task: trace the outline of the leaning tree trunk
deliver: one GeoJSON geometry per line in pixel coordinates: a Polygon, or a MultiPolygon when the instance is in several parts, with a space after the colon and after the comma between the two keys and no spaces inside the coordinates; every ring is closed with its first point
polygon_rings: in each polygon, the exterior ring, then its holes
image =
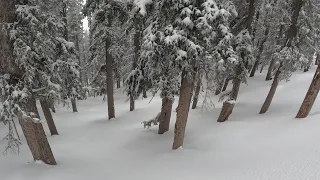
{"type": "Polygon", "coordinates": [[[297,118],[303,118],[307,117],[316,99],[320,89],[320,65],[318,65],[318,67],[315,73],[314,77],[306,95],[302,104],[300,108],[296,117],[297,118]]]}
{"type": "Polygon", "coordinates": [[[113,62],[113,58],[111,54],[109,52],[110,43],[110,39],[107,39],[106,42],[105,46],[106,54],[106,72],[107,88],[106,86],[107,92],[108,112],[108,116],[109,120],[113,118],[115,118],[115,113],[114,100],[113,83],[113,67],[112,67],[113,62]]]}
{"type": "Polygon", "coordinates": [[[165,96],[162,100],[162,104],[161,113],[159,121],[159,125],[158,134],[163,134],[169,130],[171,116],[173,100],[170,99],[166,97],[165,96]]]}
{"type": "Polygon", "coordinates": [[[234,100],[235,101],[236,101],[238,96],[239,91],[241,83],[241,79],[238,77],[240,76],[242,72],[241,65],[238,65],[236,70],[236,74],[234,79],[233,80],[233,86],[231,92],[230,98],[229,100],[224,102],[222,107],[221,112],[217,121],[220,122],[224,122],[228,119],[232,112],[235,104],[234,100]]]}
{"type": "Polygon", "coordinates": [[[42,161],[47,164],[51,165],[55,165],[57,164],[54,157],[50,146],[41,123],[34,120],[39,118],[37,114],[36,105],[34,104],[35,100],[29,100],[29,102],[26,108],[28,112],[29,116],[21,115],[19,117],[19,121],[22,128],[23,133],[26,139],[28,145],[35,161],[42,161]]]}
{"type": "MultiPolygon", "coordinates": [[[[274,58],[272,58],[269,65],[267,75],[266,74],[266,78],[265,80],[267,81],[272,80],[272,75],[273,69],[275,65],[275,61],[276,62],[274,58]]],[[[276,44],[279,45],[280,45],[281,40],[280,42],[281,38],[282,40],[284,26],[285,25],[281,24],[280,27],[278,36],[276,44]]]]}
{"type": "Polygon", "coordinates": [[[269,108],[274,96],[279,83],[279,76],[281,72],[280,70],[281,66],[281,64],[277,71],[275,75],[274,79],[269,92],[265,101],[260,111],[260,114],[262,114],[268,111],[269,108]]]}
{"type": "Polygon", "coordinates": [[[264,68],[264,65],[262,65],[260,71],[260,73],[262,73],[264,68]]]}
{"type": "Polygon", "coordinates": [[[230,79],[226,78],[228,79],[226,79],[221,92],[227,91],[225,90],[227,89],[230,79]]]}
{"type": "Polygon", "coordinates": [[[45,99],[40,99],[40,104],[42,108],[44,115],[48,125],[51,135],[59,135],[57,130],[51,113],[49,108],[49,104],[47,100],[45,99]]]}
{"type": "Polygon", "coordinates": [[[143,98],[147,98],[147,92],[144,88],[143,93],[143,98]]]}
{"type": "Polygon", "coordinates": [[[71,103],[73,111],[74,112],[78,112],[76,102],[76,100],[73,96],[71,99],[71,103]]]}
{"type": "Polygon", "coordinates": [[[198,71],[196,78],[196,84],[194,92],[193,100],[192,105],[192,109],[196,109],[198,101],[199,93],[200,95],[201,81],[201,76],[199,72],[198,71]]]}
{"type": "Polygon", "coordinates": [[[194,75],[185,71],[182,72],[181,82],[180,93],[179,102],[177,110],[177,117],[175,125],[174,136],[173,149],[177,149],[183,146],[184,137],[189,111],[192,94],[194,83],[194,75]]]}

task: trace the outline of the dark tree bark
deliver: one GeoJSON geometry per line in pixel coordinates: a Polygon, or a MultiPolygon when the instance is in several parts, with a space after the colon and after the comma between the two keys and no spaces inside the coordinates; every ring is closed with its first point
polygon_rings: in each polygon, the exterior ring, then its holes
{"type": "Polygon", "coordinates": [[[199,93],[200,95],[201,81],[201,76],[199,72],[198,72],[196,76],[196,78],[194,92],[192,105],[192,109],[196,109],[198,101],[199,93]]]}
{"type": "Polygon", "coordinates": [[[107,39],[106,42],[105,46],[106,50],[106,70],[107,86],[106,88],[107,90],[108,111],[108,116],[109,120],[113,118],[115,118],[115,113],[114,100],[113,83],[113,58],[111,54],[109,52],[110,43],[111,43],[109,39],[107,39]]]}
{"type": "Polygon", "coordinates": [[[119,78],[117,81],[117,89],[121,88],[121,80],[119,78]]]}
{"type": "MultiPolygon", "coordinates": [[[[219,122],[223,122],[226,121],[231,114],[233,110],[234,106],[234,103],[230,103],[230,100],[235,101],[237,100],[239,89],[240,89],[241,81],[240,77],[244,70],[243,69],[241,66],[241,64],[238,64],[235,70],[235,75],[233,81],[233,85],[229,101],[226,101],[223,105],[221,112],[217,121],[219,122]]],[[[252,35],[252,22],[254,17],[255,11],[255,0],[248,0],[249,2],[249,8],[247,14],[246,20],[243,28],[247,29],[250,35],[252,35]]],[[[236,34],[240,32],[241,30],[240,31],[236,33],[236,34]]]]}
{"type": "Polygon", "coordinates": [[[224,84],[221,92],[227,91],[226,90],[227,88],[230,80],[231,79],[227,78],[224,84]]]}
{"type": "Polygon", "coordinates": [[[51,165],[55,165],[57,164],[54,157],[50,146],[44,131],[41,123],[37,123],[32,120],[34,118],[40,118],[37,114],[37,108],[36,110],[35,99],[31,98],[26,108],[27,111],[30,116],[24,116],[20,115],[19,117],[19,121],[22,128],[23,133],[26,139],[28,145],[35,161],[42,161],[47,164],[51,165]]]}
{"type": "Polygon", "coordinates": [[[254,77],[256,70],[257,70],[260,63],[262,53],[264,49],[264,45],[267,40],[269,32],[269,27],[267,27],[265,31],[263,40],[260,42],[259,47],[258,54],[255,62],[250,74],[250,77],[254,77]]]}
{"type": "MultiPolygon", "coordinates": [[[[292,42],[294,39],[296,37],[298,28],[297,27],[297,22],[299,15],[301,9],[303,5],[303,1],[301,0],[295,0],[293,3],[293,13],[291,17],[291,23],[290,27],[287,32],[286,39],[286,40],[282,48],[286,47],[290,47],[292,46],[292,42]]],[[[279,76],[281,72],[281,68],[283,65],[281,62],[280,65],[275,75],[275,77],[273,83],[266,99],[261,109],[260,114],[262,114],[266,112],[269,108],[275,93],[278,86],[279,76]]]]}
{"type": "Polygon", "coordinates": [[[145,90],[143,90],[143,98],[147,98],[147,91],[145,90]]]}
{"type": "MultiPolygon", "coordinates": [[[[230,96],[230,100],[235,102],[238,96],[239,91],[241,83],[241,78],[240,80],[239,76],[242,72],[241,66],[239,64],[236,70],[236,76],[233,80],[233,85],[230,96]]],[[[232,103],[229,101],[227,101],[223,103],[223,106],[221,112],[217,121],[220,122],[225,122],[229,117],[231,115],[235,104],[232,101],[232,103]]]]}
{"type": "Polygon", "coordinates": [[[177,117],[175,125],[174,136],[173,149],[177,149],[183,146],[184,137],[186,128],[189,111],[192,94],[194,83],[194,75],[193,75],[189,73],[184,70],[182,73],[181,82],[180,93],[179,102],[177,110],[177,117]]]}
{"type": "Polygon", "coordinates": [[[264,65],[261,65],[260,73],[262,73],[264,68],[264,65]]]}
{"type": "MultiPolygon", "coordinates": [[[[142,34],[142,30],[143,32],[141,25],[142,27],[142,17],[138,17],[136,18],[135,19],[135,26],[134,43],[134,55],[132,69],[135,69],[137,67],[137,63],[140,56],[141,44],[142,34]]],[[[133,111],[135,108],[135,104],[134,100],[137,98],[133,96],[135,95],[130,95],[130,111],[133,111]]]]}
{"type": "Polygon", "coordinates": [[[268,110],[270,106],[274,96],[279,83],[279,76],[281,72],[280,70],[281,66],[280,66],[276,73],[272,84],[270,90],[264,103],[260,111],[260,114],[262,114],[268,111],[268,110]]]}
{"type": "Polygon", "coordinates": [[[320,88],[320,67],[318,64],[318,66],[312,81],[307,93],[301,106],[299,110],[297,116],[296,114],[296,118],[303,118],[307,117],[311,110],[319,92],[320,88]]]}
{"type": "Polygon", "coordinates": [[[49,104],[47,100],[45,99],[40,99],[40,103],[46,120],[50,131],[51,135],[59,135],[57,130],[51,113],[49,108],[49,104]]]}
{"type": "MultiPolygon", "coordinates": [[[[267,74],[266,79],[266,81],[272,80],[272,74],[275,63],[275,59],[273,58],[272,58],[269,65],[267,74]]],[[[283,35],[284,25],[282,24],[281,23],[278,36],[276,44],[279,45],[280,45],[281,39],[283,35]]]]}
{"type": "Polygon", "coordinates": [[[171,116],[172,108],[173,101],[170,99],[166,97],[162,99],[162,104],[161,113],[160,117],[159,124],[158,134],[163,134],[169,130],[171,116]]]}

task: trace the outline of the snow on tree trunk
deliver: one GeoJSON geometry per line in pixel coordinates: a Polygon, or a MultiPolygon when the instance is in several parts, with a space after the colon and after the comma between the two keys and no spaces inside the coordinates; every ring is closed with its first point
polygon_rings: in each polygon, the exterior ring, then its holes
{"type": "Polygon", "coordinates": [[[51,135],[59,135],[57,130],[51,113],[49,108],[49,104],[47,100],[45,99],[40,99],[40,104],[42,108],[44,115],[48,125],[51,135]]]}
{"type": "Polygon", "coordinates": [[[274,96],[279,83],[279,76],[281,72],[280,70],[281,66],[280,66],[277,71],[275,75],[274,79],[269,92],[265,101],[260,111],[260,114],[262,114],[268,111],[269,108],[274,96]]]}
{"type": "Polygon", "coordinates": [[[297,116],[296,114],[296,118],[303,118],[307,117],[316,99],[320,89],[320,67],[318,64],[318,66],[311,84],[306,95],[302,104],[299,110],[297,116]]]}
{"type": "Polygon", "coordinates": [[[47,164],[51,165],[55,165],[57,164],[46,136],[42,125],[41,122],[37,122],[32,119],[39,119],[39,116],[35,113],[37,113],[35,101],[32,97],[28,102],[27,110],[30,116],[20,115],[19,117],[19,121],[24,135],[26,139],[28,145],[35,161],[42,161],[47,164]]]}
{"type": "Polygon", "coordinates": [[[171,116],[172,108],[173,101],[170,99],[166,97],[165,96],[162,100],[162,105],[160,117],[159,121],[159,125],[158,134],[163,134],[169,130],[171,116]]]}
{"type": "Polygon", "coordinates": [[[196,83],[194,92],[192,105],[192,109],[196,109],[198,101],[199,93],[200,95],[201,81],[201,77],[199,71],[196,76],[196,83]]]}
{"type": "MultiPolygon", "coordinates": [[[[238,64],[236,71],[236,76],[233,80],[233,86],[231,92],[230,98],[228,98],[232,101],[236,101],[238,96],[239,91],[241,83],[241,79],[236,77],[239,77],[242,72],[241,66],[239,65],[238,64]]],[[[224,122],[228,119],[232,112],[234,107],[234,103],[229,103],[231,102],[228,101],[224,102],[221,112],[217,121],[220,122],[224,122]]]]}
{"type": "Polygon", "coordinates": [[[54,102],[52,99],[49,103],[50,103],[49,106],[50,104],[50,108],[54,114],[55,113],[56,113],[54,102]]]}
{"type": "Polygon", "coordinates": [[[106,53],[106,78],[107,84],[106,82],[107,88],[106,86],[107,92],[108,110],[108,116],[109,120],[113,118],[115,118],[115,113],[114,100],[113,83],[113,58],[111,54],[109,53],[110,39],[107,39],[105,43],[106,53]]]}
{"type": "Polygon", "coordinates": [[[78,112],[76,103],[76,99],[75,98],[71,98],[71,103],[73,111],[74,112],[78,112]]]}
{"type": "Polygon", "coordinates": [[[189,73],[183,70],[181,78],[181,83],[179,99],[177,110],[177,117],[175,125],[174,136],[173,148],[174,150],[179,148],[183,146],[184,137],[186,128],[189,111],[192,94],[194,83],[194,79],[193,81],[194,76],[189,73]]]}

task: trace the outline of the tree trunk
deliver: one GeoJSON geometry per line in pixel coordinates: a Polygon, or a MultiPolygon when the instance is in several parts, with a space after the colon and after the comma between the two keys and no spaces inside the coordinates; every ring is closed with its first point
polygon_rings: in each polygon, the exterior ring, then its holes
{"type": "Polygon", "coordinates": [[[277,71],[275,75],[274,79],[269,92],[265,101],[261,109],[260,114],[262,114],[268,111],[269,108],[274,96],[279,83],[279,79],[278,79],[281,72],[280,70],[281,66],[281,64],[277,71]]]}
{"type": "Polygon", "coordinates": [[[297,118],[303,118],[307,117],[312,108],[315,101],[319,92],[320,88],[320,67],[318,64],[318,66],[313,79],[307,93],[301,106],[296,117],[297,118]]]}
{"type": "Polygon", "coordinates": [[[53,113],[56,113],[55,106],[54,107],[54,102],[52,102],[54,101],[50,102],[50,107],[53,113]]]}
{"type": "Polygon", "coordinates": [[[174,136],[173,149],[177,149],[183,146],[184,136],[187,122],[192,94],[194,83],[194,75],[193,75],[189,73],[184,70],[182,73],[181,82],[180,93],[179,102],[177,110],[177,117],[175,125],[174,136]]]}
{"type": "Polygon", "coordinates": [[[40,103],[46,120],[50,131],[51,135],[59,135],[57,130],[51,113],[49,108],[49,104],[47,100],[43,99],[40,99],[40,103]]]}
{"type": "Polygon", "coordinates": [[[231,114],[234,107],[234,103],[232,103],[228,102],[231,100],[232,101],[236,101],[238,96],[239,91],[241,83],[241,79],[239,77],[242,72],[241,65],[238,65],[236,68],[236,74],[234,79],[233,80],[233,85],[230,96],[229,101],[226,101],[226,103],[225,101],[221,110],[221,112],[217,121],[220,122],[225,122],[231,114]]]}
{"type": "Polygon", "coordinates": [[[19,121],[21,126],[28,145],[35,161],[42,161],[47,164],[52,165],[56,165],[56,162],[52,152],[48,141],[44,131],[43,128],[42,124],[39,122],[37,123],[32,120],[34,118],[39,118],[36,111],[35,110],[36,105],[34,104],[35,100],[29,100],[29,103],[27,107],[27,111],[29,112],[30,117],[28,116],[24,116],[20,115],[19,117],[19,121]]]}
{"type": "Polygon", "coordinates": [[[106,42],[105,46],[106,54],[106,72],[107,88],[106,86],[107,92],[108,110],[108,116],[109,120],[113,118],[115,118],[115,111],[114,102],[113,81],[113,58],[111,54],[109,52],[110,42],[111,44],[110,39],[107,39],[106,42]]]}
{"type": "Polygon", "coordinates": [[[158,134],[163,134],[169,130],[171,116],[172,108],[173,101],[170,99],[166,97],[162,99],[162,104],[161,113],[160,117],[159,124],[158,134]]]}
{"type": "Polygon", "coordinates": [[[262,73],[264,68],[264,65],[261,65],[260,73],[262,73]]]}
{"type": "Polygon", "coordinates": [[[227,91],[225,90],[227,89],[230,79],[227,78],[225,82],[221,92],[227,91]]]}
{"type": "Polygon", "coordinates": [[[253,67],[250,74],[250,77],[254,77],[256,71],[260,63],[261,55],[264,49],[264,45],[267,40],[269,32],[269,27],[267,26],[264,33],[264,37],[260,43],[259,44],[259,49],[257,57],[253,67]]]}
{"type": "Polygon", "coordinates": [[[74,112],[78,112],[76,103],[76,99],[72,97],[71,99],[71,103],[73,111],[74,112]]]}
{"type": "Polygon", "coordinates": [[[196,84],[194,92],[192,107],[192,109],[196,109],[198,101],[199,93],[200,93],[201,83],[201,76],[199,72],[198,71],[196,78],[196,84]]]}
{"type": "Polygon", "coordinates": [[[117,81],[117,89],[121,88],[121,80],[119,78],[117,81]]]}
{"type": "Polygon", "coordinates": [[[130,111],[133,111],[135,108],[135,103],[134,98],[131,94],[130,97],[130,111]]]}
{"type": "Polygon", "coordinates": [[[143,90],[143,98],[147,98],[147,94],[146,90],[143,90]]]}
{"type": "Polygon", "coordinates": [[[250,76],[248,77],[254,77],[255,73],[258,68],[260,61],[260,56],[258,60],[258,57],[254,64],[251,70],[250,76]]]}
{"type": "MultiPolygon", "coordinates": [[[[270,62],[270,66],[269,64],[267,75],[265,80],[267,81],[272,80],[272,74],[275,63],[276,62],[274,58],[272,58],[270,62]]],[[[281,40],[280,42],[281,38],[282,40],[284,26],[285,25],[281,24],[280,27],[278,36],[276,44],[279,45],[280,45],[281,40]]]]}

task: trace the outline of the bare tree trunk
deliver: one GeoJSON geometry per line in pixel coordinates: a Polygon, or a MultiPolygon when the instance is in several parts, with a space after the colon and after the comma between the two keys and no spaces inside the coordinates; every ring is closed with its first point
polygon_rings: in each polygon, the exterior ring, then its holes
{"type": "Polygon", "coordinates": [[[52,102],[54,101],[50,102],[50,107],[53,113],[56,113],[55,106],[54,107],[54,102],[52,102]]]}
{"type": "Polygon", "coordinates": [[[184,137],[189,111],[192,94],[194,83],[194,75],[191,74],[185,71],[182,72],[181,83],[180,91],[179,104],[177,110],[177,117],[175,125],[174,136],[173,149],[177,149],[183,146],[184,137]]]}
{"type": "Polygon", "coordinates": [[[227,78],[224,84],[221,92],[227,91],[226,90],[227,88],[230,80],[231,79],[227,78]]]}
{"type": "Polygon", "coordinates": [[[297,116],[296,114],[296,118],[303,118],[307,117],[312,108],[313,105],[316,99],[320,89],[320,67],[318,64],[318,66],[311,84],[306,95],[302,104],[299,110],[297,116]]]}
{"type": "Polygon", "coordinates": [[[267,26],[264,33],[264,37],[260,43],[259,44],[259,49],[257,57],[253,67],[250,74],[250,77],[254,77],[256,70],[257,70],[260,63],[261,55],[263,51],[265,42],[266,42],[268,37],[269,31],[269,27],[267,26]]]}
{"type": "Polygon", "coordinates": [[[121,80],[119,78],[117,81],[117,89],[121,88],[121,80]]]}
{"type": "Polygon", "coordinates": [[[56,165],[56,162],[52,152],[48,141],[44,131],[41,123],[37,123],[32,120],[34,118],[39,118],[37,114],[37,109],[33,109],[37,106],[34,104],[35,100],[30,100],[27,109],[31,117],[19,115],[19,121],[21,126],[28,145],[35,161],[42,161],[47,164],[52,165],[56,165]]]}
{"type": "MultiPolygon", "coordinates": [[[[276,62],[274,58],[272,58],[269,65],[267,75],[265,80],[267,81],[272,80],[272,74],[275,63],[276,62]]],[[[280,26],[278,37],[276,44],[279,45],[280,45],[281,40],[283,35],[284,26],[282,23],[280,26]]]]}
{"type": "Polygon", "coordinates": [[[264,65],[261,65],[260,73],[262,73],[264,68],[264,65]]]}
{"type": "Polygon", "coordinates": [[[192,109],[196,109],[198,101],[199,93],[200,95],[201,81],[201,76],[199,71],[196,76],[196,84],[194,92],[192,107],[192,109]]]}
{"type": "Polygon", "coordinates": [[[269,64],[267,75],[265,80],[267,81],[272,80],[272,71],[275,64],[275,59],[272,58],[270,62],[270,66],[269,64]]]}
{"type": "Polygon", "coordinates": [[[265,101],[261,109],[260,114],[262,114],[268,111],[269,108],[274,96],[279,83],[279,79],[278,79],[281,72],[280,70],[281,66],[280,66],[277,71],[275,75],[274,79],[269,92],[265,101]]]}
{"type": "Polygon", "coordinates": [[[143,90],[143,98],[147,98],[147,94],[146,90],[143,90]]]}
{"type": "Polygon", "coordinates": [[[107,90],[108,111],[108,114],[109,120],[113,118],[115,118],[115,113],[114,100],[113,83],[113,59],[112,55],[108,52],[110,45],[110,39],[107,39],[106,42],[105,46],[106,54],[106,70],[107,86],[106,88],[107,90]]]}
{"type": "Polygon", "coordinates": [[[131,94],[130,97],[130,111],[133,111],[135,108],[135,103],[134,98],[131,94]]]}
{"type": "Polygon", "coordinates": [[[78,112],[76,103],[76,99],[72,97],[71,99],[71,103],[73,111],[74,112],[78,112]]]}
{"type": "Polygon", "coordinates": [[[46,120],[50,131],[51,135],[59,135],[57,130],[51,113],[49,108],[49,104],[47,100],[45,99],[40,99],[40,103],[46,120]]]}
{"type": "Polygon", "coordinates": [[[169,130],[171,116],[172,108],[173,101],[170,99],[166,97],[162,99],[162,104],[161,113],[160,117],[159,124],[158,134],[163,134],[169,130]]]}
{"type": "Polygon", "coordinates": [[[231,101],[236,101],[238,96],[239,91],[241,83],[241,79],[239,77],[242,72],[241,65],[238,65],[236,70],[236,74],[234,79],[233,80],[233,85],[230,97],[231,102],[229,101],[224,102],[222,107],[221,112],[217,121],[220,122],[224,122],[228,119],[232,112],[234,107],[234,102],[231,101]]]}

